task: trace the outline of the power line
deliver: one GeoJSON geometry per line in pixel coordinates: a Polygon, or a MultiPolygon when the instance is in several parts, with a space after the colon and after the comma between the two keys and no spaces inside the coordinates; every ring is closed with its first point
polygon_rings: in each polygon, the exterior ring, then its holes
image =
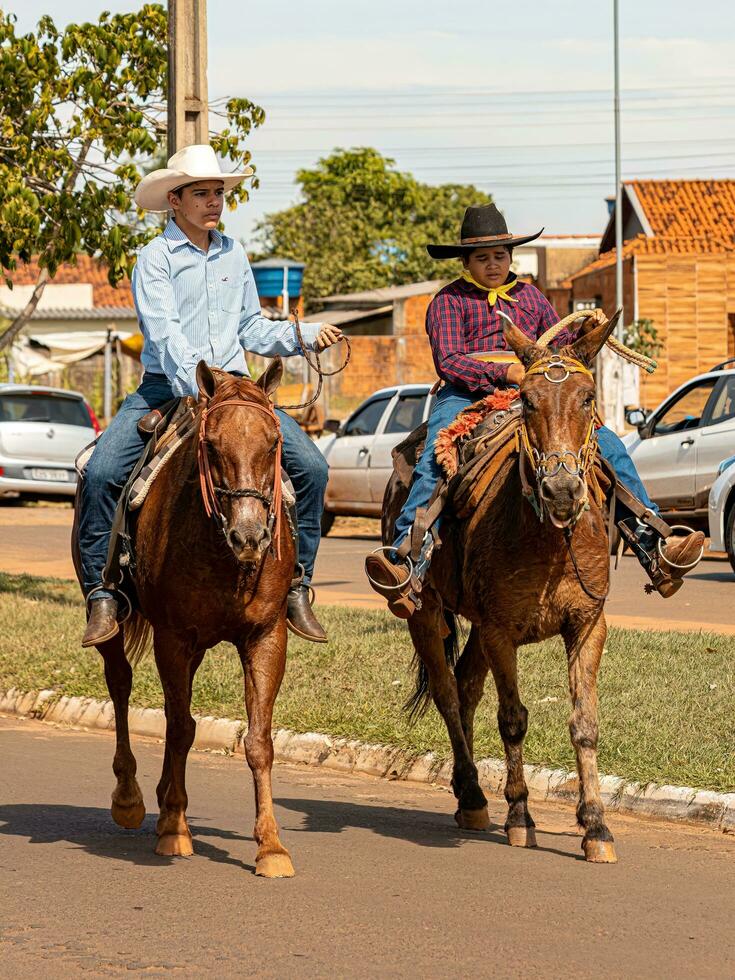
{"type": "MultiPolygon", "coordinates": [[[[398,130],[462,130],[476,128],[477,123],[472,122],[455,124],[442,119],[441,123],[429,123],[425,124],[405,123],[394,125],[381,122],[370,126],[365,126],[341,123],[337,126],[321,125],[322,131],[329,132],[343,129],[348,132],[376,132],[398,130]]],[[[314,126],[292,126],[269,126],[267,131],[271,133],[280,132],[314,132],[314,126]]],[[[733,118],[733,114],[714,114],[710,115],[698,115],[689,122],[729,120],[733,118]]],[[[681,122],[681,120],[662,119],[659,115],[632,120],[633,124],[650,123],[681,122]]],[[[583,124],[589,126],[607,125],[606,120],[588,121],[575,117],[573,125],[583,124]]],[[[503,122],[503,128],[527,128],[530,124],[523,119],[516,122],[503,122]]],[[[564,124],[557,121],[548,122],[532,122],[533,128],[548,127],[559,128],[564,124]]]]}
{"type": "MultiPolygon", "coordinates": [[[[612,145],[612,140],[603,142],[547,143],[500,144],[453,145],[415,146],[387,147],[383,146],[380,152],[386,154],[411,152],[420,153],[475,152],[489,150],[496,152],[500,150],[539,149],[543,150],[563,148],[568,150],[595,147],[608,147],[612,145]]],[[[727,144],[735,144],[735,137],[701,137],[697,138],[685,138],[638,140],[626,141],[627,146],[682,144],[696,144],[700,146],[704,143],[727,144]]],[[[288,147],[280,148],[258,147],[252,151],[258,155],[272,153],[281,156],[310,153],[311,154],[332,153],[334,148],[329,150],[315,147],[288,147]]],[[[709,151],[703,151],[702,155],[707,156],[709,151]]],[[[266,133],[258,133],[259,137],[266,133]]]]}

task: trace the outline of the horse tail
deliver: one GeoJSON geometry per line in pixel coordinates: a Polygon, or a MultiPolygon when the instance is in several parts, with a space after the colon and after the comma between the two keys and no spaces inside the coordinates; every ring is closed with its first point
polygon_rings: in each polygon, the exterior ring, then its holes
{"type": "MultiPolygon", "coordinates": [[[[416,679],[414,691],[404,704],[404,709],[408,712],[410,721],[414,722],[421,718],[427,710],[431,700],[428,671],[424,662],[416,651],[413,660],[416,679]]],[[[445,658],[448,666],[453,670],[459,658],[458,632],[456,616],[445,609],[443,613],[448,632],[443,641],[445,658]]]]}
{"type": "Polygon", "coordinates": [[[124,627],[125,656],[134,669],[150,650],[152,626],[139,611],[134,609],[124,627]]]}

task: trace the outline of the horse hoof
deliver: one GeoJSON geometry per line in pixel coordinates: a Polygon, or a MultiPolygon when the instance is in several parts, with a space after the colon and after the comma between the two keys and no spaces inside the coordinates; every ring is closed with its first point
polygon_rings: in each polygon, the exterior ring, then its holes
{"type": "Polygon", "coordinates": [[[262,876],[268,878],[287,878],[294,877],[295,873],[290,857],[287,853],[269,853],[256,860],[256,864],[255,875],[262,876]]]}
{"type": "Polygon", "coordinates": [[[583,840],[582,845],[586,861],[592,863],[597,863],[610,864],[617,863],[617,857],[613,841],[605,841],[597,839],[583,840]]]}
{"type": "Polygon", "coordinates": [[[537,844],[536,836],[534,827],[518,826],[512,826],[507,829],[507,836],[509,845],[515,847],[535,848],[537,844]]]}
{"type": "Polygon", "coordinates": [[[487,807],[475,810],[463,809],[458,809],[455,814],[455,820],[459,827],[464,830],[479,832],[483,832],[489,830],[490,826],[490,821],[487,807]]]}
{"type": "Polygon", "coordinates": [[[158,842],[155,849],[155,853],[161,856],[180,856],[185,857],[192,856],[194,852],[193,847],[192,839],[190,834],[165,834],[159,837],[158,842]]]}
{"type": "Polygon", "coordinates": [[[126,829],[136,829],[140,827],[145,817],[146,812],[145,807],[142,801],[138,803],[125,806],[113,801],[111,807],[111,814],[115,823],[126,829]]]}

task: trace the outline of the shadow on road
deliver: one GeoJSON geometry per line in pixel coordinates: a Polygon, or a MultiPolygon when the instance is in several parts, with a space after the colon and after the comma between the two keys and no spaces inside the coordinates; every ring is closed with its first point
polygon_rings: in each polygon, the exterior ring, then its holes
{"type": "Polygon", "coordinates": [[[689,573],[688,578],[694,580],[700,580],[714,582],[735,582],[735,573],[722,571],[715,572],[711,571],[705,571],[700,573],[689,573]]]}
{"type": "MultiPolygon", "coordinates": [[[[51,844],[66,842],[98,857],[125,861],[142,866],[163,866],[171,864],[175,859],[154,854],[156,814],[148,814],[139,830],[123,830],[114,823],[108,809],[57,804],[16,804],[0,806],[0,835],[28,838],[28,844],[51,844]]],[[[194,841],[195,856],[254,872],[254,866],[232,857],[227,851],[202,839],[211,837],[232,841],[252,841],[249,837],[207,825],[198,826],[195,818],[189,818],[194,841]]]]}
{"type": "MultiPolygon", "coordinates": [[[[506,836],[501,826],[494,824],[488,832],[475,833],[459,830],[451,816],[431,811],[329,800],[279,798],[274,801],[278,807],[305,815],[305,826],[288,828],[288,834],[301,833],[339,833],[352,828],[369,830],[381,836],[401,840],[424,847],[457,848],[467,839],[507,847],[506,836]]],[[[541,842],[537,850],[554,854],[573,860],[584,860],[581,849],[578,854],[543,845],[544,837],[570,838],[579,839],[577,834],[570,832],[547,832],[537,826],[537,833],[541,842]]]]}

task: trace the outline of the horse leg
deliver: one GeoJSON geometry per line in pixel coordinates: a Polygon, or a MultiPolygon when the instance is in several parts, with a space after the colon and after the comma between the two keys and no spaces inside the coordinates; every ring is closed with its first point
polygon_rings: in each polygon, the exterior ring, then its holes
{"type": "Polygon", "coordinates": [[[123,634],[119,634],[98,648],[103,658],[106,683],[114,706],[116,737],[116,748],[113,764],[113,771],[117,779],[117,784],[112,794],[111,815],[117,824],[127,829],[139,828],[145,816],[145,807],[141,791],[136,778],[137,764],[130,745],[128,721],[129,698],[132,686],[132,669],[125,655],[123,634]]]}
{"type": "Polygon", "coordinates": [[[579,777],[579,801],[577,809],[577,819],[584,832],[582,847],[587,861],[597,863],[613,863],[617,861],[613,836],[605,823],[603,803],[600,794],[597,761],[598,728],[597,713],[597,676],[607,632],[605,614],[601,613],[592,626],[568,626],[563,633],[567,654],[572,712],[569,724],[571,739],[575,750],[579,777]]]}
{"type": "Polygon", "coordinates": [[[201,663],[202,653],[192,654],[190,646],[171,630],[154,630],[154,653],[164,693],[166,717],[166,745],[163,774],[159,788],[162,803],[156,830],[159,839],[155,850],[157,854],[165,856],[190,856],[193,852],[192,838],[185,815],[188,799],[185,786],[185,773],[187,756],[194,739],[196,726],[190,711],[190,702],[194,663],[201,663]]]}
{"type": "Polygon", "coordinates": [[[273,759],[273,745],[271,733],[273,707],[284,675],[287,637],[285,621],[279,620],[274,629],[252,641],[239,643],[237,647],[243,667],[246,708],[248,717],[248,732],[244,741],[247,761],[253,775],[256,807],[256,819],[253,835],[258,847],[256,859],[256,874],[269,878],[294,876],[294,869],[289,853],[281,843],[273,810],[271,774],[273,759]]]}
{"type": "MultiPolygon", "coordinates": [[[[165,796],[171,777],[171,754],[167,743],[164,749],[164,758],[162,768],[162,773],[156,791],[159,810],[163,809],[165,796]]],[[[194,677],[202,661],[206,651],[200,651],[195,655],[191,661],[191,667],[189,681],[189,703],[191,703],[191,699],[194,677]]]]}
{"type": "Polygon", "coordinates": [[[473,626],[464,649],[455,669],[462,726],[470,755],[474,757],[474,747],[473,743],[475,711],[484,693],[484,684],[489,668],[482,651],[477,628],[473,626]]]}
{"type": "Polygon", "coordinates": [[[498,721],[499,731],[504,744],[507,770],[505,797],[508,804],[508,813],[504,828],[511,846],[536,847],[535,824],[529,813],[527,805],[528,791],[524,776],[522,748],[527,729],[528,713],[519,696],[517,678],[517,651],[515,645],[507,638],[485,631],[482,636],[483,649],[489,661],[498,694],[498,721]]]}
{"type": "Polygon", "coordinates": [[[409,629],[415,650],[427,671],[430,694],[445,723],[452,748],[454,761],[452,787],[458,803],[455,820],[462,829],[481,831],[489,829],[490,823],[487,807],[487,800],[479,784],[477,771],[463,728],[456,678],[447,660],[444,636],[446,632],[443,611],[438,601],[432,599],[428,589],[423,594],[423,606],[420,612],[414,614],[409,621],[409,629]]]}

